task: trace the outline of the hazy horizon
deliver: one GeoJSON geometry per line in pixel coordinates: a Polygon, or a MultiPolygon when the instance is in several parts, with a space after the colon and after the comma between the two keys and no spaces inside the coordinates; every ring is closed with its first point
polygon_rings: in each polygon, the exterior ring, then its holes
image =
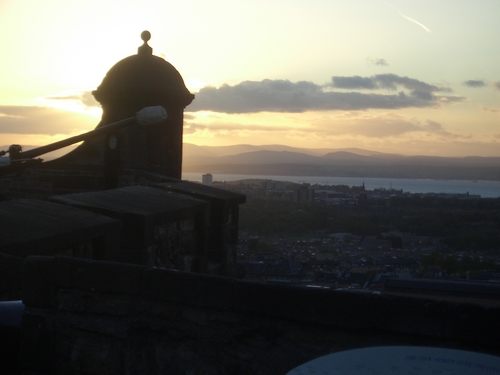
{"type": "Polygon", "coordinates": [[[0,63],[0,144],[42,145],[94,129],[100,119],[101,109],[91,94],[99,85],[107,72],[115,63],[135,53],[141,44],[140,33],[147,28],[153,36],[149,42],[154,54],[172,62],[196,99],[185,109],[184,142],[207,146],[254,145],[278,145],[314,149],[359,149],[390,154],[453,157],[500,157],[500,49],[495,37],[500,31],[500,1],[441,0],[341,1],[316,0],[305,2],[297,0],[264,2],[243,0],[237,2],[189,0],[169,4],[158,0],[131,1],[63,0],[33,1],[0,0],[0,48],[5,54],[0,63]]]}
{"type": "Polygon", "coordinates": [[[386,152],[363,148],[355,147],[309,147],[291,146],[280,144],[252,144],[244,143],[218,146],[214,145],[207,145],[184,142],[183,145],[191,145],[202,148],[227,148],[248,147],[269,150],[272,148],[287,148],[301,150],[307,150],[316,151],[316,155],[322,155],[322,152],[329,153],[327,152],[343,151],[350,152],[361,155],[373,155],[380,154],[391,155],[406,156],[410,157],[415,156],[421,156],[457,158],[480,157],[499,158],[500,154],[492,156],[470,155],[449,155],[445,156],[420,154],[413,154],[401,152],[397,153],[386,152]]]}
{"type": "MultiPolygon", "coordinates": [[[[407,157],[433,157],[433,155],[417,154],[389,153],[354,147],[325,148],[323,147],[299,147],[277,144],[238,144],[218,146],[210,145],[199,145],[187,142],[183,142],[183,156],[190,156],[194,154],[190,147],[214,150],[220,150],[213,155],[216,156],[226,156],[261,150],[278,151],[284,151],[293,150],[291,151],[308,153],[315,156],[322,156],[328,153],[337,152],[347,152],[359,155],[367,156],[376,155],[387,155],[407,157]]],[[[78,143],[40,156],[43,159],[51,160],[62,156],[70,152],[78,146],[78,143]]],[[[472,155],[460,156],[450,155],[443,157],[461,159],[474,157],[485,158],[500,158],[500,156],[488,156],[472,155]]],[[[23,150],[27,150],[41,146],[39,145],[23,145],[23,150]]],[[[10,144],[0,145],[0,150],[7,150],[10,144]]],[[[437,156],[436,157],[441,158],[444,156],[437,156]]]]}

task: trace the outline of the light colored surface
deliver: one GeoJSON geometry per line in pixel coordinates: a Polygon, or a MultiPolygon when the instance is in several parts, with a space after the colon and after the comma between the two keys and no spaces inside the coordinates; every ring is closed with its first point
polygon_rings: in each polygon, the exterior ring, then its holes
{"type": "Polygon", "coordinates": [[[137,122],[141,125],[149,125],[161,123],[167,119],[167,113],[165,109],[161,106],[153,106],[149,107],[146,107],[136,113],[136,118],[137,122]]]}
{"type": "Polygon", "coordinates": [[[287,375],[413,375],[467,375],[496,374],[500,373],[500,357],[465,351],[439,348],[402,346],[400,347],[376,347],[359,349],[340,352],[321,357],[306,363],[290,371],[287,375]]]}

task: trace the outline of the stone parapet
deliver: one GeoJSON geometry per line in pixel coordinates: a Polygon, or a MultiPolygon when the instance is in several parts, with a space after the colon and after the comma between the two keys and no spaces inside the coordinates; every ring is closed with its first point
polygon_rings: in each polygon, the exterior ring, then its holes
{"type": "Polygon", "coordinates": [[[133,265],[68,258],[30,257],[24,263],[24,288],[31,292],[24,297],[26,307],[22,324],[21,363],[25,371],[50,374],[115,374],[132,373],[207,374],[282,374],[311,359],[336,351],[370,346],[393,345],[412,345],[435,346],[470,350],[499,355],[500,351],[496,345],[500,337],[499,309],[484,306],[405,297],[390,297],[382,295],[360,295],[355,293],[255,283],[227,278],[133,265]]]}
{"type": "Polygon", "coordinates": [[[170,268],[181,270],[203,272],[206,261],[206,239],[208,202],[185,195],[147,186],[129,186],[116,189],[51,197],[50,201],[114,218],[121,221],[121,249],[120,256],[114,260],[123,262],[170,268]]]}
{"type": "Polygon", "coordinates": [[[8,255],[24,258],[30,255],[62,255],[104,260],[114,260],[119,247],[119,222],[115,219],[90,212],[46,201],[30,199],[20,199],[0,202],[0,252],[8,255]]]}
{"type": "Polygon", "coordinates": [[[9,199],[28,198],[45,199],[52,195],[75,193],[103,189],[103,169],[95,166],[76,166],[64,168],[60,166],[54,167],[49,161],[47,164],[27,169],[16,175],[0,178],[0,194],[9,199]]]}

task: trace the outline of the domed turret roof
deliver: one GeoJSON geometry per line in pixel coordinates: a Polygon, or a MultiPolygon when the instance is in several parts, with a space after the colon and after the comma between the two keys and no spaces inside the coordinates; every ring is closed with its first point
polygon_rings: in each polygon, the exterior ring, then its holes
{"type": "Polygon", "coordinates": [[[185,85],[182,77],[175,67],[163,59],[152,55],[152,49],[147,43],[151,36],[147,30],[140,35],[144,42],[142,46],[138,48],[138,54],[127,57],[115,64],[107,73],[100,86],[96,90],[92,92],[97,101],[104,105],[115,103],[132,102],[136,102],[138,97],[147,102],[149,98],[159,98],[175,105],[181,105],[184,107],[191,103],[194,97],[188,90],[185,85]]]}

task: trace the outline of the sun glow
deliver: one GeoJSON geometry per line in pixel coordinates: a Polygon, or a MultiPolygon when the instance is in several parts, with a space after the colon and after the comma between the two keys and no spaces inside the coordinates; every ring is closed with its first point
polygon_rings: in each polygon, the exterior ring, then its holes
{"type": "Polygon", "coordinates": [[[482,8],[470,2],[456,2],[454,17],[449,16],[450,2],[425,0],[409,7],[399,1],[393,10],[382,2],[364,1],[362,8],[348,2],[316,1],[314,8],[296,1],[285,6],[280,2],[242,2],[187,0],[182,2],[97,0],[0,0],[0,52],[0,117],[1,145],[24,136],[27,144],[43,144],[51,141],[50,137],[63,137],[93,129],[101,118],[100,105],[94,101],[91,92],[99,86],[109,69],[122,59],[135,54],[142,41],[139,36],[143,30],[150,30],[153,54],[167,60],[178,70],[195,99],[185,110],[185,141],[199,144],[274,143],[312,147],[350,146],[391,150],[458,154],[459,148],[472,155],[500,155],[498,124],[500,109],[498,98],[500,91],[499,51],[490,35],[497,35],[500,27],[495,17],[500,11],[500,3],[490,2],[482,8]],[[397,106],[397,96],[402,90],[412,105],[397,106]],[[202,90],[209,85],[223,90],[202,90]],[[343,86],[334,83],[334,77],[343,82],[343,86]]]}

